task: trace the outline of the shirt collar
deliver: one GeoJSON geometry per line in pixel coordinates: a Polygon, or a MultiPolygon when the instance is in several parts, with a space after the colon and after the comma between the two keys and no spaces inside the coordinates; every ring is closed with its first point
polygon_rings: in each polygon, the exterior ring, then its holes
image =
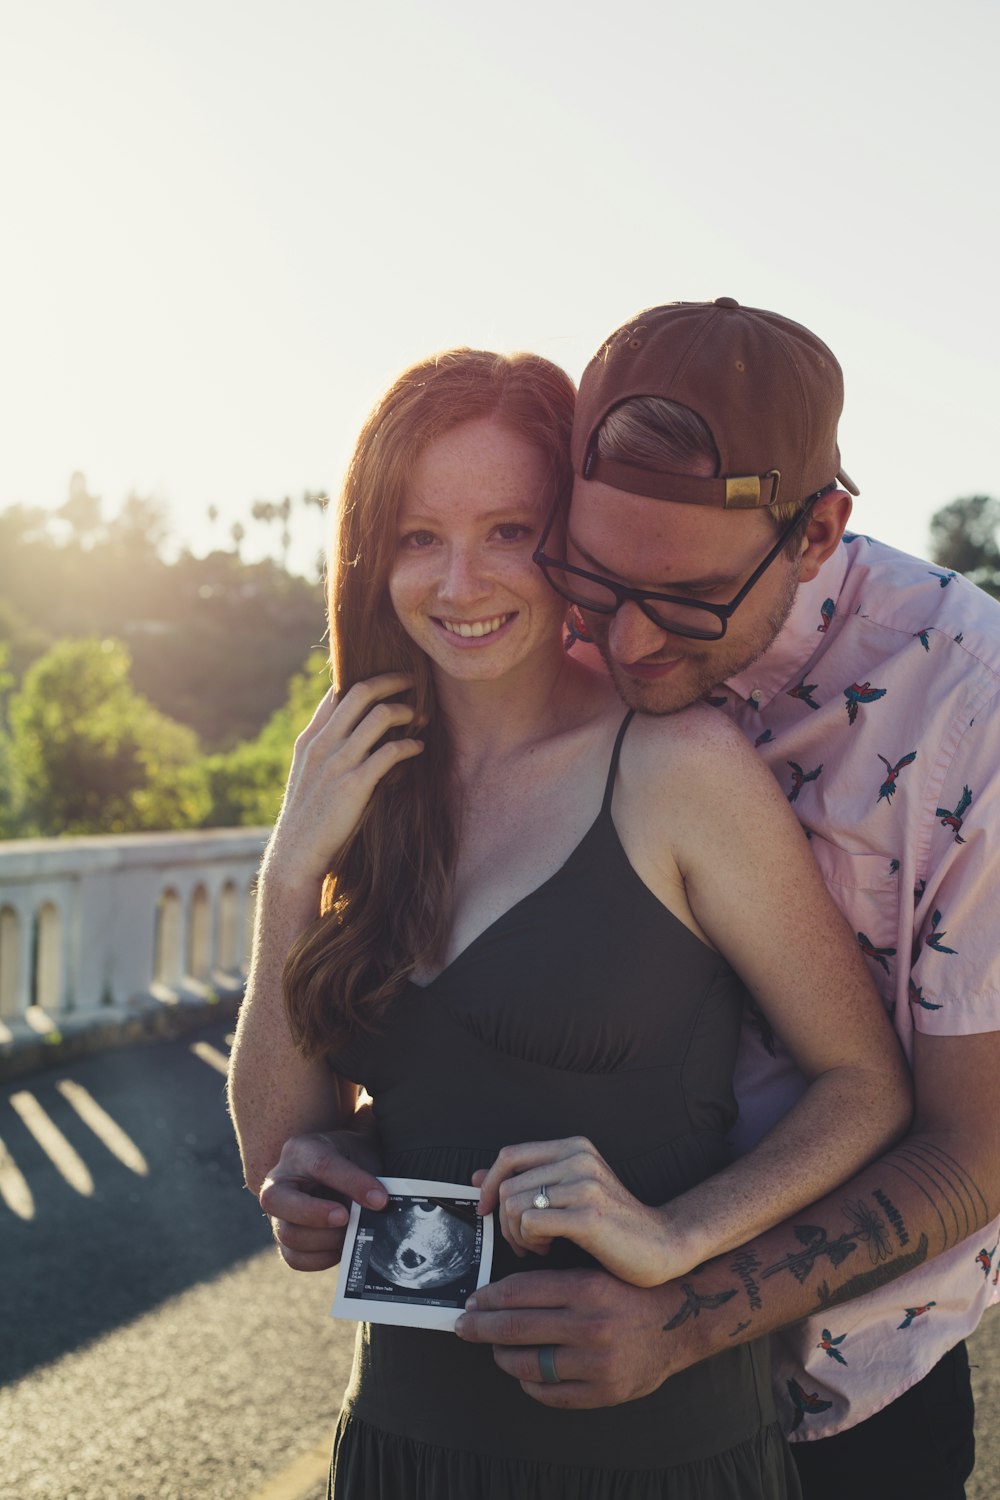
{"type": "Polygon", "coordinates": [[[795,678],[814,654],[819,643],[815,637],[830,624],[822,608],[827,600],[837,601],[845,580],[849,560],[847,548],[841,543],[823,565],[814,579],[798,587],[792,608],[784,625],[765,653],[742,672],[727,680],[725,685],[743,700],[752,699],[758,709],[765,706],[795,678]]]}

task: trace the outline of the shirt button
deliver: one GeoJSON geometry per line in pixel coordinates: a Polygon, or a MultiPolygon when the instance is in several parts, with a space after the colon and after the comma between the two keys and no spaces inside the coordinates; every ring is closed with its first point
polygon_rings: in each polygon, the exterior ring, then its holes
{"type": "Polygon", "coordinates": [[[762,690],[758,688],[751,691],[750,697],[755,703],[759,703],[763,695],[762,690]]]}

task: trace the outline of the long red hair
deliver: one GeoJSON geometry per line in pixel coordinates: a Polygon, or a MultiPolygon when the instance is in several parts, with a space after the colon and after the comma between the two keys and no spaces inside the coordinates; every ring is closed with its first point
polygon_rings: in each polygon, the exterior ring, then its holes
{"type": "Polygon", "coordinates": [[[575,392],[567,374],[540,356],[455,348],[406,369],[381,399],[362,428],[342,489],[329,571],[328,603],[332,670],[337,693],[344,694],[354,683],[388,671],[409,672],[424,750],[381,781],[355,832],[324,881],[319,918],[296,940],[282,975],[285,1003],[293,1036],[306,1056],[322,1056],[341,1047],[357,1028],[371,1029],[420,959],[433,963],[443,950],[450,923],[450,891],[457,836],[449,794],[450,746],[436,704],[429,662],[399,624],[389,598],[388,583],[397,545],[397,519],[417,460],[427,444],[466,421],[488,416],[504,423],[546,456],[551,500],[567,501],[572,480],[569,440],[575,392]]]}

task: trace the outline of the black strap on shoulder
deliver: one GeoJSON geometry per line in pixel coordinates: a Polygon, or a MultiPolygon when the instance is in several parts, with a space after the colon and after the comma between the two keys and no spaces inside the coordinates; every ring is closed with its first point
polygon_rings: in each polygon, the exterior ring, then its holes
{"type": "Polygon", "coordinates": [[[603,813],[609,809],[612,797],[622,743],[629,724],[634,716],[635,710],[631,708],[625,716],[618,731],[612,753],[601,811],[603,813]]]}

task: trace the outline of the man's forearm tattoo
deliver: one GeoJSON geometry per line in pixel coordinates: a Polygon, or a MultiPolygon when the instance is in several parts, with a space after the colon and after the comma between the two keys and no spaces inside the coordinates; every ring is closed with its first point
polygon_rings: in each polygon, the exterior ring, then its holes
{"type": "MultiPolygon", "coordinates": [[[[736,1325],[729,1337],[736,1337],[751,1325],[753,1313],[763,1310],[762,1282],[788,1272],[802,1285],[823,1265],[836,1270],[852,1256],[858,1256],[862,1266],[833,1289],[825,1278],[817,1285],[817,1312],[836,1306],[871,1292],[919,1267],[931,1253],[929,1233],[908,1228],[904,1214],[885,1186],[872,1189],[870,1199],[846,1199],[840,1207],[848,1226],[839,1234],[817,1224],[794,1224],[793,1231],[798,1246],[762,1269],[760,1257],[748,1248],[738,1252],[729,1264],[734,1284],[712,1295],[699,1295],[688,1282],[682,1283],[686,1301],[663,1329],[671,1332],[689,1319],[724,1306],[743,1289],[751,1316],[736,1325]]],[[[880,1164],[905,1178],[929,1202],[941,1231],[942,1251],[970,1236],[990,1221],[990,1210],[982,1191],[964,1168],[936,1144],[920,1140],[902,1142],[880,1164]]]]}
{"type": "Polygon", "coordinates": [[[762,1279],[766,1279],[787,1270],[801,1283],[811,1275],[822,1258],[836,1268],[862,1244],[866,1245],[870,1262],[874,1265],[887,1259],[890,1252],[890,1242],[885,1222],[877,1211],[868,1208],[860,1199],[843,1204],[843,1212],[852,1227],[831,1239],[825,1227],[813,1225],[795,1225],[794,1232],[802,1248],[788,1253],[762,1272],[762,1279]]]}
{"type": "Polygon", "coordinates": [[[947,1153],[937,1146],[921,1141],[903,1143],[886,1158],[883,1165],[901,1174],[924,1196],[934,1209],[946,1248],[969,1236],[989,1222],[990,1212],[983,1194],[971,1176],[947,1153]]]}
{"type": "Polygon", "coordinates": [[[685,1294],[685,1301],[675,1315],[663,1327],[663,1331],[674,1331],[691,1317],[697,1318],[703,1310],[714,1310],[723,1305],[736,1295],[736,1288],[727,1289],[716,1293],[704,1295],[697,1293],[689,1282],[681,1282],[682,1288],[685,1294]]]}
{"type": "Polygon", "coordinates": [[[889,1221],[896,1233],[900,1245],[904,1246],[909,1243],[910,1237],[906,1229],[902,1215],[890,1198],[879,1187],[873,1191],[873,1197],[884,1210],[889,1221]]]}
{"type": "Polygon", "coordinates": [[[867,1271],[863,1271],[843,1283],[832,1292],[824,1280],[817,1289],[817,1311],[831,1308],[871,1292],[916,1268],[926,1259],[928,1251],[927,1235],[921,1234],[914,1250],[906,1255],[897,1257],[867,1271]]]}
{"type": "Polygon", "coordinates": [[[755,1274],[760,1268],[759,1258],[750,1251],[742,1251],[736,1255],[732,1263],[733,1270],[742,1283],[751,1310],[759,1311],[762,1306],[759,1283],[755,1274]]]}
{"type": "MultiPolygon", "coordinates": [[[[763,1305],[759,1283],[756,1275],[760,1266],[760,1258],[749,1249],[737,1253],[732,1262],[732,1269],[742,1284],[742,1288],[748,1304],[749,1312],[761,1311],[763,1305]]],[[[752,1317],[748,1316],[738,1322],[729,1334],[729,1338],[735,1338],[752,1326],[752,1317]]]]}

